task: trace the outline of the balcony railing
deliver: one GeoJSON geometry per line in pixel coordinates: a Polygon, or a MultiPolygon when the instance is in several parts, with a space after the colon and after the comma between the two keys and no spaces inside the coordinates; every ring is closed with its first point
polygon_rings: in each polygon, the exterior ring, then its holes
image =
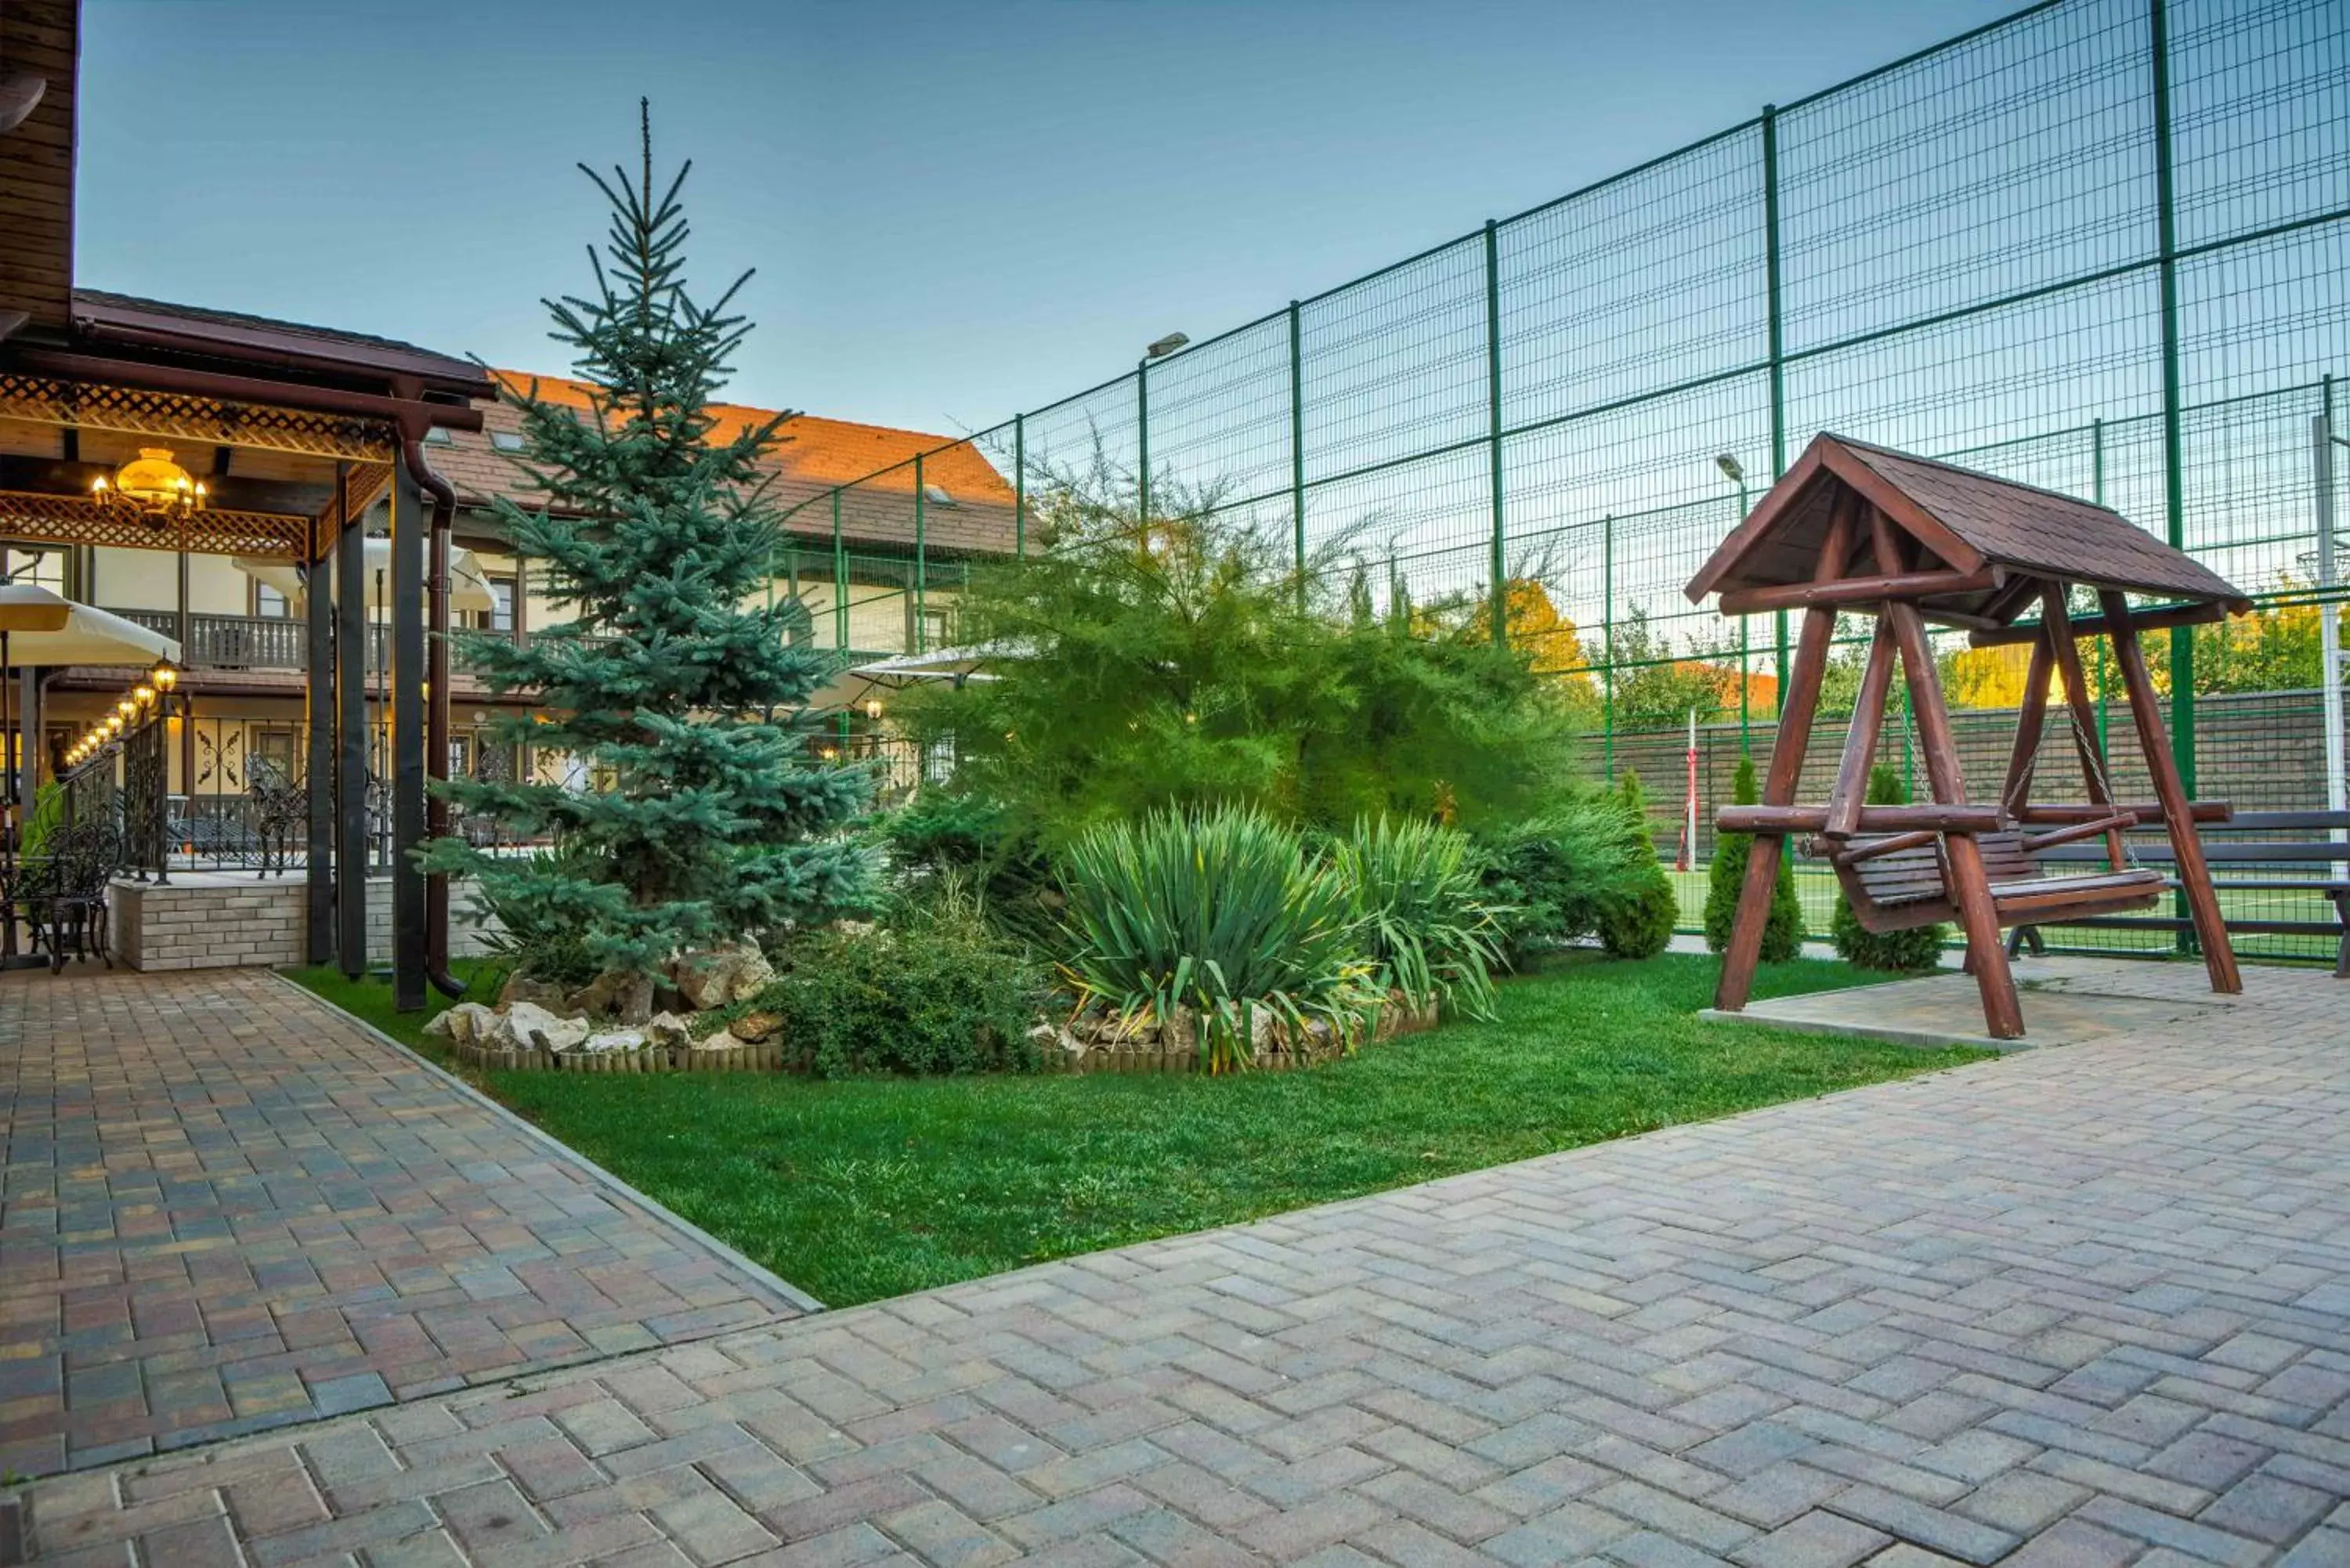
{"type": "MultiPolygon", "coordinates": [[[[190,615],[181,663],[192,670],[301,672],[307,669],[307,623],[300,618],[198,613],[190,615]]],[[[110,611],[167,637],[180,638],[180,618],[176,611],[139,608],[110,611]]],[[[390,663],[389,626],[370,623],[368,669],[380,672],[390,663]]],[[[851,664],[890,656],[886,654],[852,652],[842,655],[851,664]]]]}

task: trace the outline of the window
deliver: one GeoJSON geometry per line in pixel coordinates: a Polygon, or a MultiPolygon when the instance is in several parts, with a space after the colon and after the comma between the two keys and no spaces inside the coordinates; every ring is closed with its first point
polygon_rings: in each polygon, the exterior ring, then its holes
{"type": "Polygon", "coordinates": [[[493,431],[491,437],[492,446],[497,451],[510,452],[522,452],[526,444],[522,433],[515,431],[493,431]]]}
{"type": "Polygon", "coordinates": [[[916,650],[924,652],[951,645],[949,611],[944,608],[926,608],[920,612],[918,618],[919,639],[916,650]]]}
{"type": "Polygon", "coordinates": [[[284,618],[292,615],[291,607],[286,596],[277,589],[265,584],[255,583],[254,587],[254,612],[257,617],[270,618],[284,618]]]}
{"type": "Polygon", "coordinates": [[[452,445],[454,441],[453,432],[446,428],[437,426],[429,430],[423,439],[428,444],[442,445],[452,445]]]}
{"type": "Polygon", "coordinates": [[[954,507],[959,505],[959,502],[946,487],[937,484],[926,483],[923,487],[923,495],[928,504],[944,507],[954,507]]]}
{"type": "Polygon", "coordinates": [[[61,595],[67,595],[67,551],[61,546],[40,547],[11,545],[7,549],[7,577],[10,582],[21,585],[36,585],[61,595]]]}
{"type": "Polygon", "coordinates": [[[514,612],[515,582],[512,576],[492,576],[487,578],[493,603],[488,610],[473,612],[473,622],[476,628],[508,634],[515,630],[514,612]]]}

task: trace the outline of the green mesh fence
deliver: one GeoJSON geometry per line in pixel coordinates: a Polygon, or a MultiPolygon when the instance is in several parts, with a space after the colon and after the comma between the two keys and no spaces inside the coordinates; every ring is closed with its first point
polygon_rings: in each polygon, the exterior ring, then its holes
{"type": "MultiPolygon", "coordinates": [[[[1073,484],[1153,509],[1209,505],[1291,542],[1299,557],[1401,587],[1421,604],[1511,581],[1512,635],[1544,670],[1589,698],[1591,772],[1639,768],[1662,812],[1677,812],[1691,670],[1711,685],[1700,727],[1702,819],[1727,793],[1727,755],[1766,755],[1784,653],[1781,622],[1729,623],[1679,592],[1707,553],[1816,431],[1833,430],[2101,500],[2211,565],[2277,613],[2340,593],[2315,575],[2314,419],[2350,428],[2334,379],[2350,376],[2350,12],[2337,0],[2054,0],[1222,334],[924,459],[976,464],[995,477],[986,523],[943,543],[908,464],[857,480],[830,497],[906,548],[912,563],[827,559],[847,619],[818,632],[837,648],[916,649],[950,633],[953,591],[940,574],[992,551],[1027,549],[1038,508],[1073,484]]],[[[2262,695],[2209,630],[2174,639],[2165,668],[2173,744],[2199,794],[2307,809],[2326,804],[2314,670],[2274,669],[2262,695]]],[[[1959,722],[1970,747],[2002,747],[2012,716],[1991,681],[1959,722]]]]}

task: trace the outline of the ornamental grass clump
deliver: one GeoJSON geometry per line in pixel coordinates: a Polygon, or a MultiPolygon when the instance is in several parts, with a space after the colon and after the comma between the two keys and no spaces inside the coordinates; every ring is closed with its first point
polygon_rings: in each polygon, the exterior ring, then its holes
{"type": "Polygon", "coordinates": [[[1492,1017],[1491,967],[1500,962],[1495,912],[1482,898],[1480,866],[1464,834],[1425,820],[1382,817],[1357,820],[1352,835],[1332,846],[1331,865],[1353,899],[1360,943],[1380,969],[1384,987],[1400,992],[1407,1006],[1420,1012],[1433,1008],[1482,1021],[1492,1017]]]}
{"type": "Polygon", "coordinates": [[[1352,890],[1331,867],[1311,857],[1299,833],[1253,809],[1226,806],[1190,814],[1161,810],[1133,823],[1111,822],[1079,834],[1065,854],[1062,877],[1076,951],[1064,968],[1082,1007],[1104,1006],[1122,1032],[1139,1032],[1195,1019],[1201,1061],[1211,1073],[1248,1065],[1261,1031],[1271,1030],[1297,1044],[1322,1031],[1350,1051],[1375,1023],[1382,1000],[1374,962],[1363,950],[1352,890]]]}

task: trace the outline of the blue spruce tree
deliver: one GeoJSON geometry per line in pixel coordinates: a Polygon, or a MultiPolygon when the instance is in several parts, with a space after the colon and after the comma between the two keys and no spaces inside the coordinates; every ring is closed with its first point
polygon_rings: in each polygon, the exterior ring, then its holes
{"type": "Polygon", "coordinates": [[[487,634],[455,634],[453,652],[495,692],[534,691],[551,718],[508,720],[500,738],[584,760],[609,786],[588,793],[535,782],[451,782],[443,793],[458,811],[490,816],[516,836],[552,836],[559,853],[525,859],[485,855],[455,839],[435,840],[422,857],[429,869],[479,878],[486,904],[529,909],[533,927],[566,932],[599,966],[650,975],[673,952],[831,917],[856,898],[864,867],[856,850],[829,833],[861,809],[870,784],[862,773],[818,764],[806,743],[806,703],[828,671],[821,652],[787,643],[789,607],[756,603],[776,561],[781,534],[758,467],[785,415],[722,438],[710,406],[751,326],[731,305],[749,273],[707,306],[688,294],[683,275],[688,226],[680,200],[690,163],[657,191],[647,111],[638,176],[616,167],[608,180],[582,166],[611,206],[602,254],[590,247],[593,293],[544,302],[590,397],[586,411],[511,389],[525,439],[527,487],[544,498],[534,511],[500,497],[495,513],[518,554],[544,566],[552,602],[575,618],[535,634],[526,648],[487,634]]]}

